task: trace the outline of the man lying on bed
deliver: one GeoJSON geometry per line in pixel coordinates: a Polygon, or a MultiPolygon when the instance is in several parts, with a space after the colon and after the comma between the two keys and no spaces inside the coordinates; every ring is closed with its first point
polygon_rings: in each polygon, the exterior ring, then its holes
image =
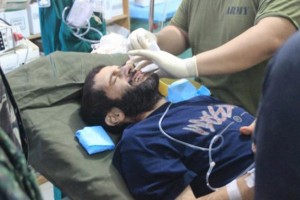
{"type": "Polygon", "coordinates": [[[206,96],[200,96],[178,103],[171,103],[159,94],[158,89],[159,80],[156,74],[144,74],[140,72],[135,72],[129,64],[123,67],[113,66],[97,67],[87,75],[83,90],[81,113],[84,120],[90,125],[101,125],[109,131],[113,132],[121,127],[127,125],[114,153],[113,163],[122,175],[132,195],[137,199],[192,199],[209,194],[209,198],[229,199],[253,199],[253,173],[244,173],[251,169],[254,161],[254,156],[251,150],[251,137],[240,135],[239,127],[249,125],[255,119],[241,108],[225,104],[216,99],[206,96]],[[212,192],[214,188],[218,188],[216,192],[212,192]]]}

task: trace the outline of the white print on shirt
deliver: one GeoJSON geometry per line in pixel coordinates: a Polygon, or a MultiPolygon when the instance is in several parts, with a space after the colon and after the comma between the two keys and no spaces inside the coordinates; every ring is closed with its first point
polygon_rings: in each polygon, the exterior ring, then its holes
{"type": "Polygon", "coordinates": [[[232,116],[232,110],[236,107],[229,105],[219,105],[215,106],[209,106],[207,107],[208,111],[203,111],[201,112],[201,116],[197,119],[191,119],[190,118],[189,123],[191,123],[182,129],[187,130],[203,135],[208,135],[211,133],[215,132],[215,125],[220,125],[229,118],[233,117],[232,116]],[[215,108],[217,109],[215,111],[214,107],[215,108]]]}

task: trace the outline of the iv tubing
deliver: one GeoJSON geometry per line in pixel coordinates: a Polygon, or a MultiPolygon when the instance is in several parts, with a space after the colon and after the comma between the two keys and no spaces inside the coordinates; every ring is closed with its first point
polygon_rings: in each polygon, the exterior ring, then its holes
{"type": "Polygon", "coordinates": [[[212,171],[216,164],[213,160],[212,155],[212,151],[221,148],[222,145],[224,141],[223,133],[231,126],[234,122],[229,123],[219,134],[214,136],[211,141],[208,148],[202,147],[187,143],[183,141],[177,139],[171,136],[164,131],[162,127],[162,122],[165,116],[169,110],[172,104],[173,103],[170,103],[161,117],[158,123],[159,129],[163,135],[175,142],[186,146],[191,148],[204,151],[208,151],[209,161],[209,168],[206,174],[206,183],[207,187],[214,191],[218,189],[213,187],[212,187],[209,182],[209,177],[212,171]],[[214,143],[219,139],[221,139],[221,143],[216,147],[213,147],[214,143]]]}
{"type": "Polygon", "coordinates": [[[80,34],[79,35],[80,28],[77,28],[70,26],[65,20],[65,13],[68,8],[69,7],[65,7],[62,13],[62,19],[65,24],[70,28],[73,35],[79,39],[80,39],[87,42],[92,43],[99,43],[100,40],[92,40],[81,37],[85,35],[91,30],[97,32],[100,36],[101,38],[103,35],[100,31],[95,28],[91,27],[90,24],[89,20],[87,20],[87,27],[81,27],[82,29],[86,29],[87,30],[80,34]],[[75,31],[74,33],[74,29],[77,29],[76,33],[75,31]]]}

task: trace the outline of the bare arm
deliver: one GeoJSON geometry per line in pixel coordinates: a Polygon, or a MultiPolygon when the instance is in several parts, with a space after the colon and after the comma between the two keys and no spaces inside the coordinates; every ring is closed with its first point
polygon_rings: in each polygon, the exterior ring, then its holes
{"type": "Polygon", "coordinates": [[[168,25],[159,32],[156,35],[158,46],[159,46],[161,50],[168,52],[172,54],[177,55],[181,53],[188,48],[188,44],[187,33],[181,29],[177,27],[172,25],[168,25]]]}
{"type": "Polygon", "coordinates": [[[263,19],[256,25],[250,28],[238,36],[217,48],[201,53],[187,59],[181,59],[171,54],[179,54],[188,47],[187,37],[187,33],[174,26],[169,26],[167,27],[157,34],[157,38],[158,44],[163,51],[147,51],[145,50],[131,51],[130,55],[145,57],[158,65],[162,69],[171,75],[178,78],[211,75],[218,75],[234,73],[245,70],[261,62],[270,58],[277,50],[296,30],[295,26],[287,19],[279,17],[268,17],[263,19]]]}
{"type": "Polygon", "coordinates": [[[268,17],[263,19],[256,25],[252,27],[240,35],[221,46],[215,49],[196,55],[196,59],[199,75],[205,75],[228,74],[244,70],[271,57],[274,53],[296,30],[295,26],[287,19],[278,17],[268,17]]]}
{"type": "MultiPolygon", "coordinates": [[[[176,200],[221,200],[219,199],[225,200],[229,200],[230,198],[229,199],[227,188],[229,186],[224,186],[220,188],[216,191],[204,196],[197,198],[194,195],[190,186],[187,186],[185,190],[178,196],[177,196],[176,200]]],[[[254,199],[254,187],[248,187],[246,180],[246,179],[251,175],[247,173],[242,176],[241,176],[236,179],[237,183],[237,186],[239,190],[240,196],[241,199],[246,200],[250,200],[254,199]]],[[[233,198],[232,196],[231,200],[233,198]]]]}
{"type": "Polygon", "coordinates": [[[210,193],[210,194],[197,198],[195,196],[190,186],[189,186],[174,200],[221,200],[219,199],[225,200],[229,200],[226,189],[226,187],[223,187],[218,190],[218,191],[210,193]]]}

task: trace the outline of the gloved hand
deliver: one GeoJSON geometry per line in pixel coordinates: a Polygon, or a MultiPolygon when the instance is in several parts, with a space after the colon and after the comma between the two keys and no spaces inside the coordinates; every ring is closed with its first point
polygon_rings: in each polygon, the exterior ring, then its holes
{"type": "Polygon", "coordinates": [[[149,49],[150,44],[154,42],[156,43],[157,39],[155,35],[152,33],[142,28],[140,28],[135,30],[128,36],[127,43],[127,48],[128,50],[141,49],[149,49]]]}
{"type": "MultiPolygon", "coordinates": [[[[176,78],[185,78],[194,77],[198,76],[198,71],[197,67],[196,58],[194,57],[183,59],[177,57],[167,52],[163,51],[140,50],[133,50],[128,52],[129,55],[134,56],[139,56],[151,61],[157,65],[159,66],[159,68],[176,78]]],[[[139,70],[145,66],[136,66],[139,70]]],[[[143,62],[139,62],[137,63],[141,63],[143,62]]]]}

